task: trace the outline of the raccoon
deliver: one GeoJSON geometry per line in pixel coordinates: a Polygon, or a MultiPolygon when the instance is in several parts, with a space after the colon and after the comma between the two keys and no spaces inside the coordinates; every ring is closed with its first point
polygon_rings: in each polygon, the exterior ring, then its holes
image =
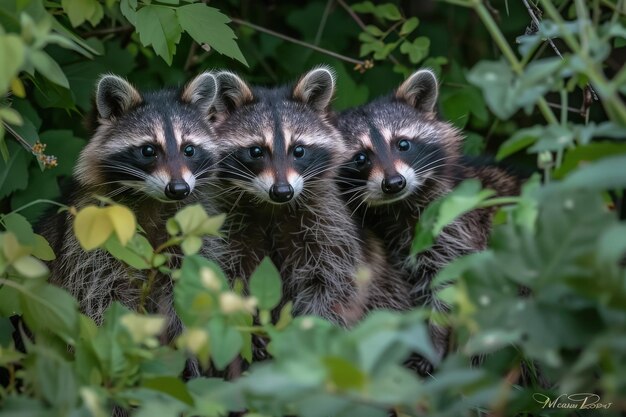
{"type": "Polygon", "coordinates": [[[355,277],[360,266],[368,266],[373,275],[385,269],[375,263],[386,262],[381,246],[361,235],[342,199],[334,178],[338,172],[340,158],[347,151],[338,132],[331,122],[330,104],[335,88],[335,77],[329,68],[319,67],[305,74],[293,85],[274,88],[252,87],[235,74],[228,72],[217,72],[219,90],[211,117],[222,153],[219,165],[219,190],[216,194],[220,209],[228,213],[224,230],[228,247],[224,262],[228,277],[247,279],[262,259],[267,255],[279,269],[283,282],[284,299],[293,301],[293,313],[297,315],[317,315],[341,325],[349,325],[371,308],[402,309],[409,305],[405,286],[400,279],[390,278],[381,285],[374,276],[365,290],[361,289],[355,277]],[[380,294],[394,292],[394,296],[380,294]]]}
{"type": "MultiPolygon", "coordinates": [[[[493,209],[476,210],[461,217],[444,229],[431,249],[416,256],[411,256],[410,249],[416,225],[422,212],[429,203],[451,191],[461,181],[468,178],[479,178],[484,186],[495,190],[498,195],[513,195],[519,193],[519,180],[499,167],[475,165],[463,158],[461,153],[462,137],[460,131],[448,123],[438,119],[435,110],[438,94],[438,82],[431,70],[419,70],[406,79],[393,94],[375,100],[365,105],[342,112],[338,117],[338,127],[348,149],[345,165],[341,171],[338,180],[348,204],[364,227],[383,240],[390,264],[402,273],[411,288],[413,306],[431,305],[435,311],[445,310],[445,306],[433,294],[430,285],[433,278],[441,268],[457,257],[484,249],[490,232],[493,209]]],[[[446,354],[448,342],[448,330],[431,324],[431,334],[436,350],[442,358],[446,354]]],[[[432,365],[421,359],[416,365],[421,374],[432,372],[432,365]]]]}
{"type": "MultiPolygon", "coordinates": [[[[95,114],[97,126],[92,137],[80,154],[74,173],[71,191],[64,196],[67,203],[80,209],[89,204],[99,204],[94,195],[103,196],[130,207],[154,248],[168,239],[164,222],[186,203],[199,202],[215,213],[208,194],[201,192],[215,176],[214,166],[217,153],[213,130],[205,118],[217,91],[216,79],[211,73],[202,73],[180,91],[169,90],[141,93],[125,80],[115,75],[105,75],[98,82],[95,97],[95,114]]],[[[103,250],[84,252],[73,234],[72,215],[65,212],[47,216],[38,226],[58,256],[50,265],[50,281],[68,290],[77,298],[81,310],[100,324],[103,314],[112,301],[119,301],[131,309],[138,309],[142,284],[147,278],[144,272],[130,268],[103,250]]],[[[180,325],[173,311],[171,278],[158,275],[146,302],[148,311],[165,314],[170,320],[166,337],[169,341],[179,330],[180,325]]],[[[221,245],[217,239],[207,239],[202,250],[208,257],[216,257],[221,245]]]]}

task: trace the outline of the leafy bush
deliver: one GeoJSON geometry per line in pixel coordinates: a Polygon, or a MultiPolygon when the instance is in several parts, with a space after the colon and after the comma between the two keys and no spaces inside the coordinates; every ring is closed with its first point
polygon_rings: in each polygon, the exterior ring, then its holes
{"type": "Polygon", "coordinates": [[[566,404],[590,415],[618,415],[626,409],[626,273],[624,268],[626,249],[626,144],[626,69],[623,65],[626,6],[623,0],[549,0],[491,3],[480,0],[347,4],[342,0],[252,7],[257,4],[245,0],[221,4],[222,12],[196,1],[66,0],[56,2],[0,0],[0,152],[0,195],[3,205],[0,245],[0,416],[109,416],[115,403],[139,416],[220,416],[232,411],[251,416],[386,416],[392,408],[398,416],[441,415],[568,415],[573,411],[557,407],[566,404]],[[440,114],[466,132],[465,153],[476,156],[493,151],[498,159],[541,171],[527,181],[520,196],[494,198],[471,180],[425,210],[412,250],[425,250],[444,226],[464,212],[481,207],[499,207],[489,249],[455,261],[439,274],[433,285],[448,283],[438,294],[452,309],[439,318],[452,327],[456,349],[441,362],[432,378],[420,379],[402,365],[411,351],[435,360],[423,321],[430,311],[374,312],[352,329],[337,328],[315,317],[291,317],[288,303],[274,324],[268,313],[281,299],[280,277],[269,260],[262,262],[251,279],[249,296],[243,294],[240,282],[229,286],[218,266],[196,254],[200,237],[218,232],[222,217],[209,218],[199,206],[188,206],[168,222],[169,242],[154,249],[136,227],[134,216],[123,206],[68,208],[75,216],[76,235],[86,250],[102,247],[135,268],[155,271],[165,267],[168,246],[180,246],[185,256],[180,269],[169,271],[175,279],[174,304],[186,328],[173,345],[162,346],[158,339],[165,319],[112,304],[100,328],[78,311],[77,302],[65,291],[47,283],[45,261],[55,258],[50,246],[30,225],[59,196],[88,133],[79,123],[90,106],[91,89],[100,73],[117,72],[143,88],[178,84],[203,68],[226,67],[245,73],[255,83],[272,83],[288,80],[321,61],[337,68],[338,81],[337,109],[353,106],[392,89],[417,66],[430,66],[442,75],[440,114]],[[234,379],[200,378],[184,381],[180,375],[189,357],[223,371],[237,358],[251,359],[254,340],[268,340],[271,357],[234,379]],[[20,314],[32,337],[10,316],[20,314]],[[226,14],[237,24],[237,42],[226,14]]]}

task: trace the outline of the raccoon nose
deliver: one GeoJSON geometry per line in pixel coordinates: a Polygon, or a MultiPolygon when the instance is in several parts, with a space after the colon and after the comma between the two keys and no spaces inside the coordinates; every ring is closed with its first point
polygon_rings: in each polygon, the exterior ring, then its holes
{"type": "Polygon", "coordinates": [[[276,202],[282,203],[287,202],[293,198],[294,194],[294,189],[290,184],[286,184],[275,184],[270,188],[269,195],[272,200],[276,202]]]}
{"type": "Polygon", "coordinates": [[[181,200],[188,196],[190,192],[190,188],[188,184],[184,181],[178,180],[169,182],[165,188],[165,194],[169,199],[176,200],[181,200]]]}
{"type": "Polygon", "coordinates": [[[405,188],[406,184],[406,180],[404,176],[398,174],[393,176],[389,178],[384,178],[382,182],[382,189],[384,193],[389,194],[394,194],[400,191],[405,188]]]}

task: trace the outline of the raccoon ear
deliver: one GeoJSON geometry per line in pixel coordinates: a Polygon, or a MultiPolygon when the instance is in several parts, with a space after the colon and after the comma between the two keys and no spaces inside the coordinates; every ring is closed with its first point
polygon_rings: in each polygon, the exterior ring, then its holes
{"type": "Polygon", "coordinates": [[[432,70],[424,69],[414,72],[408,79],[404,81],[396,91],[395,97],[408,103],[419,111],[426,112],[434,112],[438,96],[438,82],[436,77],[432,70]]]}
{"type": "Polygon", "coordinates": [[[314,69],[302,76],[293,89],[293,98],[312,107],[319,112],[325,112],[328,108],[335,91],[335,76],[334,71],[329,67],[323,66],[314,69]]]}
{"type": "Polygon", "coordinates": [[[125,112],[142,102],[142,98],[140,94],[129,82],[122,78],[114,75],[105,75],[99,81],[97,85],[96,96],[96,106],[99,116],[104,119],[108,119],[120,116],[125,112]]]}
{"type": "Polygon", "coordinates": [[[205,72],[197,76],[186,85],[182,91],[181,98],[184,102],[197,105],[203,113],[208,115],[215,101],[217,94],[218,86],[216,77],[210,72],[205,72]]]}
{"type": "Polygon", "coordinates": [[[251,89],[246,82],[237,75],[227,71],[223,71],[216,74],[217,84],[217,95],[212,107],[216,113],[229,113],[253,100],[253,94],[251,89]]]}

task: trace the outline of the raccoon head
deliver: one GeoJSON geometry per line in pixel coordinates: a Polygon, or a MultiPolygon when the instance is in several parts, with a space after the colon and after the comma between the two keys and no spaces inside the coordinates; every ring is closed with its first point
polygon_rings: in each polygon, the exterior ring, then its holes
{"type": "Polygon", "coordinates": [[[338,125],[348,149],[349,159],[345,161],[339,179],[341,186],[351,198],[351,202],[364,203],[368,206],[384,205],[401,201],[414,196],[419,200],[431,198],[447,187],[451,177],[451,169],[459,155],[460,138],[457,131],[448,124],[437,120],[435,110],[438,93],[438,83],[435,75],[430,70],[420,70],[411,75],[391,96],[378,99],[366,105],[345,111],[339,116],[338,125]]]}
{"type": "Polygon", "coordinates": [[[319,193],[315,189],[324,189],[323,182],[332,184],[339,158],[345,149],[338,132],[329,121],[329,106],[335,90],[335,76],[329,68],[318,67],[303,75],[294,85],[275,88],[252,88],[236,75],[229,72],[217,73],[219,92],[214,104],[212,118],[220,146],[224,150],[220,168],[221,178],[236,191],[244,191],[252,200],[274,204],[284,204],[319,193]]]}
{"type": "Polygon", "coordinates": [[[105,75],[98,81],[95,99],[97,118],[97,127],[93,136],[81,153],[75,171],[75,176],[81,185],[111,197],[130,194],[144,195],[164,202],[183,200],[193,192],[195,187],[207,181],[214,163],[216,150],[212,128],[207,122],[207,116],[217,91],[216,78],[210,73],[202,73],[180,90],[161,90],[142,94],[124,79],[113,75],[105,75]]]}

